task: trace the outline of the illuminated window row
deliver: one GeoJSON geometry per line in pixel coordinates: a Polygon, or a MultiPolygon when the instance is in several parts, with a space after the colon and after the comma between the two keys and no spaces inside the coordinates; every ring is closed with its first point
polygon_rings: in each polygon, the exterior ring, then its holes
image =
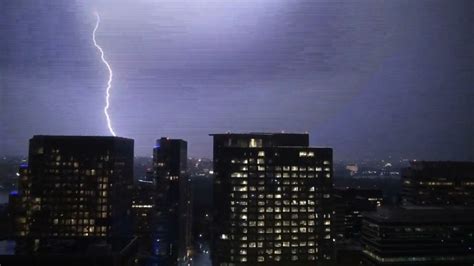
{"type": "Polygon", "coordinates": [[[144,205],[136,204],[132,204],[132,208],[153,208],[153,205],[144,205]]]}
{"type": "MultiPolygon", "coordinates": [[[[270,255],[275,254],[280,255],[284,253],[299,254],[315,254],[319,252],[319,249],[313,247],[307,248],[306,242],[302,242],[298,245],[297,241],[290,244],[290,242],[277,242],[278,246],[284,248],[262,248],[262,242],[258,242],[258,251],[270,255]],[[286,247],[291,248],[286,250],[286,247]]],[[[230,249],[230,253],[233,254],[237,253],[240,255],[247,255],[249,250],[245,249],[241,249],[237,250],[233,249],[230,249]]],[[[248,247],[254,249],[252,248],[257,248],[256,242],[251,242],[248,247]]]]}
{"type": "Polygon", "coordinates": [[[95,224],[95,220],[91,219],[60,219],[56,218],[54,219],[53,220],[53,224],[74,225],[79,224],[90,225],[88,224],[93,225],[95,224]]]}

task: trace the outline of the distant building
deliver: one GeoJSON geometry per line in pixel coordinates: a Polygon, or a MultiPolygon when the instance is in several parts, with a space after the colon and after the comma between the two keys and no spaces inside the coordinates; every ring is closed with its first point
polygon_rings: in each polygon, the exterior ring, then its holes
{"type": "Polygon", "coordinates": [[[338,239],[357,239],[360,235],[362,220],[362,213],[367,212],[376,211],[378,207],[382,206],[383,200],[383,194],[381,190],[377,189],[340,188],[336,188],[334,191],[334,201],[335,211],[334,224],[335,234],[338,239]]]}
{"type": "MultiPolygon", "coordinates": [[[[14,191],[9,194],[9,203],[0,204],[0,240],[7,239],[14,237],[13,232],[14,225],[13,222],[12,218],[11,218],[15,211],[14,211],[18,201],[16,195],[17,195],[16,191],[14,191]]],[[[1,248],[1,243],[0,245],[0,250],[1,248]]]]}
{"type": "Polygon", "coordinates": [[[442,208],[412,207],[404,209],[381,209],[376,212],[365,214],[363,222],[362,231],[363,253],[365,265],[388,265],[392,266],[411,265],[445,265],[470,266],[474,264],[474,209],[452,208],[442,208]]]}
{"type": "Polygon", "coordinates": [[[164,264],[186,264],[190,258],[190,254],[192,238],[191,228],[192,222],[192,208],[190,182],[187,172],[187,142],[179,139],[160,138],[156,143],[154,148],[153,163],[154,174],[156,179],[157,189],[157,217],[158,231],[157,240],[159,243],[158,253],[164,264]]]}
{"type": "Polygon", "coordinates": [[[96,238],[131,237],[131,227],[129,214],[130,206],[130,187],[133,181],[133,140],[116,137],[60,136],[35,136],[30,140],[28,164],[20,167],[19,189],[15,199],[15,221],[16,235],[23,238],[44,240],[55,238],[96,238]]]}
{"type": "Polygon", "coordinates": [[[135,259],[137,255],[137,238],[127,238],[111,239],[110,243],[100,242],[93,239],[83,239],[59,239],[49,240],[47,244],[38,245],[36,252],[13,252],[9,253],[4,250],[0,250],[0,264],[5,266],[22,265],[74,266],[92,265],[97,266],[122,266],[135,265],[135,259]]]}
{"type": "Polygon", "coordinates": [[[12,191],[9,195],[9,215],[11,220],[11,224],[13,231],[13,236],[18,237],[26,236],[30,233],[31,220],[30,216],[31,216],[29,209],[32,203],[29,189],[31,185],[28,172],[28,167],[26,163],[20,165],[18,172],[19,174],[18,185],[18,189],[22,191],[21,196],[18,191],[12,191]]]}
{"type": "Polygon", "coordinates": [[[402,195],[402,202],[404,205],[437,206],[453,205],[462,206],[474,206],[474,162],[438,162],[417,161],[411,162],[410,167],[402,169],[402,184],[403,188],[402,195]]]}
{"type": "Polygon", "coordinates": [[[138,180],[134,187],[132,195],[131,209],[133,218],[133,222],[134,234],[140,238],[146,238],[149,240],[153,239],[155,235],[155,229],[157,225],[156,220],[156,214],[157,210],[156,205],[156,191],[157,187],[154,181],[150,180],[138,180]]]}
{"type": "Polygon", "coordinates": [[[353,176],[358,173],[359,169],[357,164],[349,164],[344,168],[349,171],[351,176],[353,176]]]}
{"type": "Polygon", "coordinates": [[[309,134],[260,133],[236,134],[228,134],[212,134],[214,141],[214,205],[211,253],[213,265],[307,265],[311,264],[324,265],[333,261],[332,205],[332,148],[309,148],[309,134]]]}

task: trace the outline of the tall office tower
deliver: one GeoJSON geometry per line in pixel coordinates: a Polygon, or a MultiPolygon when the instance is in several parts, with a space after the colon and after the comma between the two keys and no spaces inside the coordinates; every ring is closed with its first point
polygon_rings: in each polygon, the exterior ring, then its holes
{"type": "Polygon", "coordinates": [[[440,162],[416,161],[411,163],[409,168],[402,169],[402,201],[403,205],[436,206],[454,205],[461,206],[474,206],[474,162],[440,162]]]}
{"type": "Polygon", "coordinates": [[[158,252],[164,264],[168,265],[183,264],[187,263],[190,255],[189,252],[191,245],[191,210],[190,181],[187,172],[187,142],[179,139],[160,138],[156,143],[153,156],[153,167],[157,185],[158,237],[159,245],[158,252]]]}
{"type": "Polygon", "coordinates": [[[133,180],[133,153],[134,143],[132,139],[112,137],[64,136],[35,136],[30,140],[28,165],[23,165],[20,169],[19,192],[19,204],[21,208],[15,218],[17,231],[17,235],[33,239],[68,238],[82,239],[86,238],[127,237],[131,234],[131,226],[129,216],[130,203],[129,190],[133,180]]]}
{"type": "Polygon", "coordinates": [[[131,211],[133,218],[134,230],[134,234],[140,238],[144,243],[151,241],[154,237],[156,225],[155,217],[156,211],[156,184],[151,180],[144,180],[140,179],[135,183],[132,195],[132,200],[131,211]]]}
{"type": "Polygon", "coordinates": [[[332,208],[331,204],[332,184],[332,148],[309,148],[309,134],[260,133],[236,134],[213,134],[214,170],[214,199],[213,228],[211,248],[212,265],[306,265],[310,264],[323,265],[330,263],[333,257],[333,237],[331,229],[332,208]]]}
{"type": "Polygon", "coordinates": [[[444,265],[469,266],[474,264],[474,213],[472,208],[453,207],[453,208],[412,206],[398,209],[386,209],[382,208],[375,212],[365,214],[362,227],[363,265],[377,266],[428,265],[444,265]]]}

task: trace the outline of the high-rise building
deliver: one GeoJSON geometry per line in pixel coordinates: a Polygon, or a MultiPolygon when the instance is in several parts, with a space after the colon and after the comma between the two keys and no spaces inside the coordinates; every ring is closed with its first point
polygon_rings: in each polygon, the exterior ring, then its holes
{"type": "Polygon", "coordinates": [[[134,234],[141,239],[145,239],[149,241],[155,237],[156,219],[156,185],[154,181],[150,180],[143,180],[139,179],[136,183],[133,190],[132,196],[132,200],[131,209],[133,218],[134,230],[134,234]]]}
{"type": "Polygon", "coordinates": [[[11,192],[9,196],[9,208],[10,216],[12,220],[13,234],[18,237],[26,236],[29,235],[30,230],[29,232],[31,220],[32,219],[28,217],[31,216],[31,212],[30,207],[32,203],[29,191],[31,187],[31,183],[29,178],[28,169],[28,165],[24,163],[20,165],[18,172],[19,176],[18,183],[18,190],[21,191],[21,195],[16,191],[11,192]]]}
{"type": "Polygon", "coordinates": [[[144,254],[138,258],[136,262],[139,265],[147,265],[156,259],[157,252],[156,248],[159,244],[157,241],[157,225],[158,227],[157,218],[158,211],[157,204],[157,186],[151,175],[153,171],[147,171],[146,177],[136,180],[132,194],[131,213],[133,220],[133,230],[134,234],[137,238],[139,254],[144,254]]]}
{"type": "Polygon", "coordinates": [[[309,148],[309,134],[261,133],[237,134],[227,134],[213,134],[214,170],[214,191],[213,196],[214,206],[211,251],[212,265],[306,265],[317,262],[319,266],[331,262],[333,258],[333,235],[331,222],[333,213],[331,204],[332,184],[332,148],[309,148]]]}
{"type": "Polygon", "coordinates": [[[383,194],[381,190],[377,189],[344,188],[334,188],[334,205],[335,207],[334,228],[337,239],[356,239],[360,236],[360,232],[362,221],[362,213],[365,212],[375,211],[382,205],[383,199],[383,194]]]}
{"type": "Polygon", "coordinates": [[[362,230],[363,256],[364,265],[379,266],[384,265],[391,266],[414,265],[446,265],[469,266],[474,264],[474,214],[473,209],[457,208],[446,208],[420,207],[416,206],[396,209],[380,209],[376,212],[368,213],[364,215],[362,230]]]}
{"type": "Polygon", "coordinates": [[[433,206],[444,206],[448,205],[467,206],[474,207],[474,162],[442,162],[416,161],[411,163],[410,167],[402,169],[402,205],[433,206]]]}
{"type": "Polygon", "coordinates": [[[191,232],[192,218],[192,214],[190,181],[187,172],[187,142],[180,139],[161,138],[157,140],[153,155],[153,165],[157,188],[157,210],[158,238],[159,244],[158,253],[164,264],[172,265],[179,264],[186,264],[190,257],[190,252],[192,236],[191,232]]]}
{"type": "Polygon", "coordinates": [[[402,169],[402,208],[392,209],[380,209],[376,212],[365,213],[362,228],[362,238],[364,261],[366,265],[472,265],[474,261],[474,252],[472,248],[474,244],[474,217],[473,213],[474,199],[474,162],[438,162],[416,161],[410,163],[410,167],[402,169]]]}
{"type": "Polygon", "coordinates": [[[33,239],[70,238],[74,239],[93,238],[127,237],[131,236],[131,226],[129,214],[130,206],[130,195],[129,190],[133,180],[133,158],[134,140],[116,137],[66,136],[38,136],[30,138],[28,165],[21,165],[20,172],[17,210],[15,219],[17,232],[17,236],[33,239]]]}

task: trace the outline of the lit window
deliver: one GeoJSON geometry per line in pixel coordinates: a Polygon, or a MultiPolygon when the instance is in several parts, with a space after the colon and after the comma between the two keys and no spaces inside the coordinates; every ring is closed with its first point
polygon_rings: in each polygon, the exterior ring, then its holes
{"type": "Polygon", "coordinates": [[[253,138],[251,138],[249,143],[249,147],[252,148],[256,148],[257,146],[257,140],[253,138]]]}

